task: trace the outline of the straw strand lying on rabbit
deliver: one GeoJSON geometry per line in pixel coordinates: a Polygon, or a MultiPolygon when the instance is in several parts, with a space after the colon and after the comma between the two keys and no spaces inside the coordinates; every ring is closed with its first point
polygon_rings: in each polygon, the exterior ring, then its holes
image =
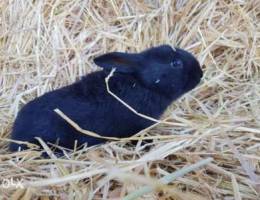
{"type": "MultiPolygon", "coordinates": [[[[75,139],[79,145],[86,143],[90,146],[104,142],[106,140],[84,135],[78,132],[53,110],[57,107],[82,128],[86,130],[92,131],[103,136],[118,137],[128,137],[153,124],[154,122],[143,118],[133,113],[109,94],[106,89],[105,78],[113,67],[117,70],[110,79],[109,84],[111,91],[121,98],[138,112],[149,116],[158,119],[168,106],[170,104],[179,97],[195,87],[199,83],[203,73],[197,60],[188,52],[178,48],[174,49],[167,45],[154,47],[139,53],[128,53],[114,52],[99,56],[93,61],[104,70],[88,74],[79,81],[70,85],[47,93],[35,99],[24,106],[19,112],[13,127],[11,138],[15,140],[27,141],[33,143],[37,143],[35,137],[40,137],[45,141],[54,143],[58,140],[60,145],[69,148],[73,148],[75,139]]],[[[26,146],[12,142],[9,148],[14,151],[20,146],[23,150],[26,146]]]]}

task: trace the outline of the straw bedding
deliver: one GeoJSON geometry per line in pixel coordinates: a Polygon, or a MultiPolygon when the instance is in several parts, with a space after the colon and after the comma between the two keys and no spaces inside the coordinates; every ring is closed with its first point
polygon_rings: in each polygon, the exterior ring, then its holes
{"type": "Polygon", "coordinates": [[[140,194],[139,199],[174,199],[178,200],[193,199],[199,200],[214,199],[236,200],[245,199],[255,200],[260,198],[260,31],[260,2],[252,0],[214,0],[210,1],[168,0],[161,1],[147,0],[111,0],[107,1],[91,0],[45,0],[5,0],[0,2],[0,143],[0,199],[78,199],[121,199],[127,195],[137,195],[138,189],[144,186],[151,188],[149,192],[140,194]],[[64,157],[58,158],[51,154],[52,145],[41,140],[42,148],[51,155],[50,159],[40,157],[41,152],[30,149],[26,151],[12,153],[8,151],[8,140],[13,122],[19,109],[30,100],[46,92],[73,82],[82,76],[98,69],[92,62],[93,57],[109,51],[122,51],[137,52],[149,47],[164,43],[181,47],[194,53],[202,65],[204,73],[201,85],[172,104],[162,119],[172,123],[160,123],[140,135],[149,137],[155,136],[152,143],[142,146],[139,141],[135,146],[122,141],[109,143],[94,147],[85,147],[81,150],[67,151],[64,157]],[[214,160],[177,178],[168,184],[164,184],[158,180],[207,158],[214,160]],[[21,180],[22,186],[15,188],[21,180]],[[8,184],[13,179],[13,184],[8,184]]]}

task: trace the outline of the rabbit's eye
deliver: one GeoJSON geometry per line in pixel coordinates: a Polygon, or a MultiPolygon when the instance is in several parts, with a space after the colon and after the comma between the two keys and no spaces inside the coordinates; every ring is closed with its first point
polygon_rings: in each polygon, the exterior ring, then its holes
{"type": "Polygon", "coordinates": [[[157,79],[155,82],[155,84],[158,84],[160,81],[160,79],[157,79]]]}
{"type": "Polygon", "coordinates": [[[171,67],[176,68],[182,68],[183,66],[183,62],[181,60],[177,59],[178,60],[175,60],[170,63],[171,67]]]}

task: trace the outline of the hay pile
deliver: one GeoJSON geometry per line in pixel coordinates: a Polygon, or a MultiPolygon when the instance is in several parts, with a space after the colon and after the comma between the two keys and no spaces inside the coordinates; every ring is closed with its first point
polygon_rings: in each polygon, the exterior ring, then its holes
{"type": "MultiPolygon", "coordinates": [[[[147,0],[111,0],[107,1],[91,0],[44,0],[5,0],[0,2],[0,130],[1,136],[0,175],[0,199],[28,199],[40,197],[45,200],[54,197],[58,199],[121,199],[128,194],[136,195],[137,189],[143,186],[153,187],[154,191],[141,196],[140,199],[174,199],[179,200],[194,199],[198,200],[215,199],[235,200],[246,199],[255,200],[260,198],[260,39],[260,1],[250,0],[214,0],[210,1],[168,0],[161,1],[147,0]],[[40,157],[40,153],[30,150],[22,152],[10,153],[7,148],[11,127],[18,110],[28,101],[46,92],[73,82],[81,76],[98,69],[91,60],[97,55],[110,51],[140,51],[148,47],[163,43],[179,46],[194,53],[200,61],[205,75],[200,86],[174,103],[165,115],[174,125],[160,124],[146,132],[147,135],[162,136],[146,146],[132,146],[122,142],[116,142],[67,153],[66,157],[46,159],[40,157]],[[158,180],[163,177],[209,157],[213,158],[212,162],[177,179],[168,185],[161,184],[158,180]],[[24,187],[6,187],[9,179],[17,183],[21,180],[24,187]]],[[[49,150],[47,145],[42,141],[45,151],[49,150]]]]}

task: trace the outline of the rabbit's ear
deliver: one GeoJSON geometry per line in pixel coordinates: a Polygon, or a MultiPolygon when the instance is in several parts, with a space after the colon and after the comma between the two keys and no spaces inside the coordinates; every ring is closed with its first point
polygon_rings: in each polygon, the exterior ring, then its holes
{"type": "Polygon", "coordinates": [[[140,55],[136,54],[132,54],[117,52],[113,52],[111,53],[105,54],[98,57],[94,59],[95,64],[105,69],[111,70],[112,68],[116,68],[116,71],[124,73],[133,73],[137,70],[139,63],[141,60],[140,55]]]}

